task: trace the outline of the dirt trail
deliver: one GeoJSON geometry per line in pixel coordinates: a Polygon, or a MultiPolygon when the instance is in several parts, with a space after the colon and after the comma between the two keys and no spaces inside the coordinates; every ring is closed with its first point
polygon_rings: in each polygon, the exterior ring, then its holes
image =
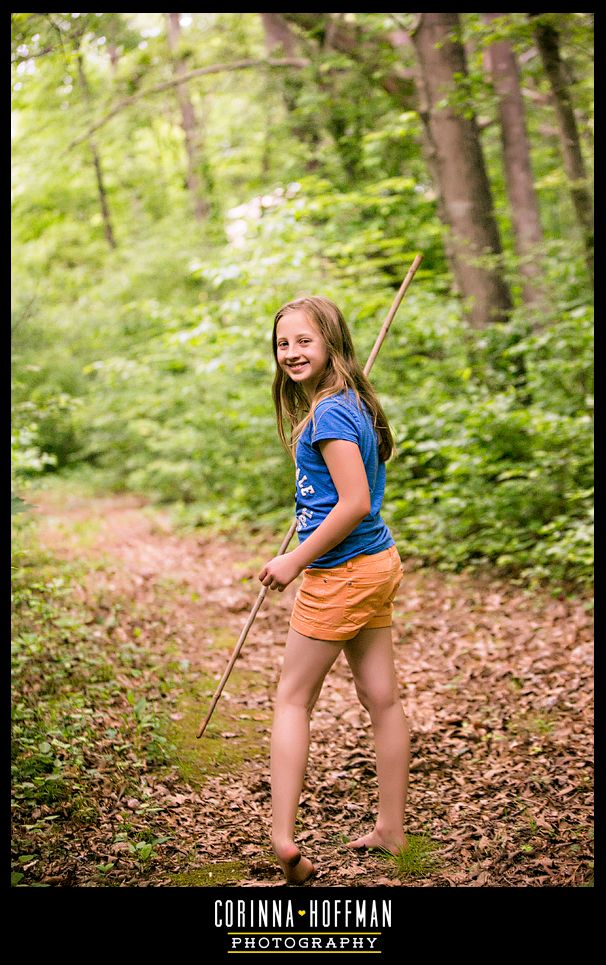
{"type": "MultiPolygon", "coordinates": [[[[394,865],[379,855],[352,856],[342,841],[370,830],[377,800],[369,716],[360,708],[343,656],[330,673],[314,713],[308,775],[301,808],[299,839],[319,868],[313,886],[579,886],[591,878],[592,766],[592,671],[591,616],[586,599],[555,599],[499,580],[447,574],[408,566],[396,603],[394,641],[402,701],[412,729],[412,760],[406,830],[408,834],[436,842],[438,864],[415,878],[394,878],[394,865]]],[[[257,571],[281,541],[252,536],[246,542],[174,533],[168,515],[149,508],[133,497],[82,499],[47,493],[36,498],[41,543],[60,558],[86,558],[92,564],[78,591],[92,609],[110,607],[112,599],[127,601],[114,631],[119,639],[132,639],[133,620],[128,601],[137,613],[138,645],[164,653],[169,639],[172,658],[188,668],[180,711],[171,715],[175,726],[188,727],[189,776],[147,773],[149,792],[172,807],[174,843],[141,885],[188,883],[187,875],[203,868],[207,884],[280,885],[282,878],[268,847],[269,812],[268,753],[271,710],[296,583],[281,594],[270,592],[249,635],[208,737],[196,743],[193,733],[258,593],[257,571]],[[190,683],[202,685],[204,703],[187,702],[190,683]],[[216,756],[209,763],[208,746],[216,756]]]]}

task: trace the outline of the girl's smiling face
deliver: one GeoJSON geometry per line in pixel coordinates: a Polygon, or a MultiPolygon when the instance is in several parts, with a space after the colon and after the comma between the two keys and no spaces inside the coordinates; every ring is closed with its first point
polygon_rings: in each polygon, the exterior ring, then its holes
{"type": "Polygon", "coordinates": [[[300,309],[294,309],[285,313],[279,320],[276,331],[277,361],[282,370],[295,382],[301,383],[309,399],[312,397],[329,359],[327,346],[316,324],[300,309]]]}

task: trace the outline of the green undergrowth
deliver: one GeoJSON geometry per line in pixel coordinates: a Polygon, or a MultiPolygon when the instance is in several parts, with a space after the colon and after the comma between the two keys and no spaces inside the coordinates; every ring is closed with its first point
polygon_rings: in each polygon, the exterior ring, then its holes
{"type": "Polygon", "coordinates": [[[127,788],[138,785],[140,770],[170,762],[170,747],[160,732],[160,704],[178,681],[165,678],[162,655],[140,646],[136,633],[117,638],[114,631],[123,618],[127,602],[106,599],[103,611],[86,606],[75,591],[84,572],[83,564],[55,560],[38,547],[33,527],[22,528],[16,539],[13,574],[12,697],[12,775],[15,812],[18,817],[42,805],[61,804],[64,817],[76,809],[84,814],[97,809],[95,787],[101,773],[111,768],[127,788]]]}
{"type": "MultiPolygon", "coordinates": [[[[116,799],[123,804],[121,827],[126,828],[132,813],[125,804],[130,798],[140,802],[136,813],[147,811],[149,777],[154,774],[162,780],[173,774],[199,788],[207,776],[245,764],[268,745],[263,732],[267,721],[256,708],[248,714],[231,710],[230,699],[250,684],[251,672],[235,671],[203,739],[194,736],[218,683],[214,676],[200,673],[180,652],[177,639],[163,636],[164,616],[180,586],[156,587],[156,607],[149,606],[100,585],[98,593],[81,593],[86,575],[105,566],[97,561],[66,561],[53,557],[39,543],[36,517],[23,513],[13,524],[12,594],[12,668],[11,750],[13,837],[12,881],[19,887],[38,886],[49,862],[68,858],[64,835],[97,826],[116,799]]],[[[136,858],[150,863],[155,842],[166,840],[151,827],[152,841],[127,838],[136,858]]],[[[93,877],[102,875],[104,884],[111,884],[111,860],[106,871],[90,870],[93,877]]],[[[217,646],[227,646],[227,633],[217,646]]]]}
{"type": "Polygon", "coordinates": [[[440,845],[424,834],[417,835],[407,834],[408,846],[396,855],[385,852],[380,852],[381,856],[392,866],[394,876],[402,880],[424,878],[436,872],[441,862],[436,852],[440,845]]]}
{"type": "MultiPolygon", "coordinates": [[[[423,878],[435,873],[442,862],[436,852],[441,845],[425,834],[407,834],[407,847],[395,855],[388,851],[381,848],[370,848],[369,852],[387,864],[395,877],[402,880],[423,878]]],[[[332,837],[335,844],[347,844],[349,840],[347,835],[340,833],[332,837]]]]}

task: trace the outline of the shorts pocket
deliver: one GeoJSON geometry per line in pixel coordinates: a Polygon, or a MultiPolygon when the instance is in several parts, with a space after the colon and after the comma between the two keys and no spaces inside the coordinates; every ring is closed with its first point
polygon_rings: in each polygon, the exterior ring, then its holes
{"type": "Polygon", "coordinates": [[[346,602],[345,585],[342,579],[314,574],[310,578],[306,573],[304,579],[298,591],[297,596],[298,609],[301,615],[312,624],[337,627],[342,624],[345,616],[346,602]]]}
{"type": "Polygon", "coordinates": [[[347,601],[345,619],[356,621],[356,614],[363,612],[367,615],[367,619],[371,619],[373,615],[391,605],[401,582],[403,573],[399,559],[397,565],[393,562],[386,574],[381,573],[377,574],[363,573],[352,575],[347,587],[347,601]]]}

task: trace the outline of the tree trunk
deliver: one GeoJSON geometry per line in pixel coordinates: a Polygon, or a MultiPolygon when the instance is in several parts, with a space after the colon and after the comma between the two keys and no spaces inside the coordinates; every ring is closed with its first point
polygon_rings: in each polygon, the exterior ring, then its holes
{"type": "MultiPolygon", "coordinates": [[[[417,95],[416,109],[422,124],[421,145],[424,159],[435,191],[436,205],[438,216],[442,224],[448,224],[437,164],[437,155],[436,148],[432,140],[429,118],[429,100],[420,66],[416,57],[415,80],[417,95]]],[[[451,232],[445,232],[443,236],[444,250],[452,277],[452,289],[454,294],[462,295],[458,286],[455,253],[451,232]]],[[[410,35],[403,30],[392,32],[389,38],[393,47],[397,49],[412,43],[410,35]]]]}
{"type": "Polygon", "coordinates": [[[389,42],[389,38],[377,39],[371,36],[360,38],[355,28],[344,20],[327,19],[325,14],[288,12],[280,15],[286,20],[313,32],[316,39],[345,54],[358,64],[364,73],[373,84],[378,84],[400,104],[403,110],[416,110],[417,100],[413,72],[396,68],[385,68],[382,63],[382,46],[385,41],[389,42]]]}
{"type": "Polygon", "coordinates": [[[271,54],[280,48],[284,56],[289,57],[299,56],[300,52],[298,49],[297,41],[285,20],[279,13],[260,13],[264,30],[265,38],[265,43],[268,54],[271,54]]]}
{"type": "MultiPolygon", "coordinates": [[[[520,273],[523,278],[523,299],[526,304],[538,304],[541,300],[540,278],[542,274],[539,247],[543,240],[538,201],[535,190],[530,159],[530,149],[526,129],[523,100],[520,86],[518,65],[511,45],[506,39],[491,44],[486,52],[494,87],[498,97],[506,187],[509,200],[517,255],[520,259],[520,273]]],[[[484,13],[483,18],[487,23],[504,16],[499,13],[484,13]]]]}
{"type": "MultiPolygon", "coordinates": [[[[260,14],[264,31],[265,45],[268,56],[275,56],[296,57],[301,55],[299,42],[292,32],[288,24],[281,14],[271,12],[260,14]]],[[[309,151],[309,156],[305,164],[306,172],[311,173],[319,167],[319,160],[317,156],[318,148],[321,138],[316,121],[306,124],[292,123],[291,128],[295,137],[304,144],[309,151]]],[[[289,115],[295,112],[302,89],[302,82],[295,77],[288,74],[280,79],[282,97],[289,115]]],[[[269,166],[264,153],[264,168],[269,166]]]]}
{"type": "MultiPolygon", "coordinates": [[[[105,188],[100,157],[95,141],[90,137],[89,145],[94,167],[100,206],[101,210],[105,236],[110,248],[114,249],[117,247],[113,230],[109,206],[105,188]]],[[[82,52],[77,50],[77,64],[79,83],[87,105],[91,104],[90,90],[84,69],[82,52]]]]}
{"type": "Polygon", "coordinates": [[[467,71],[464,48],[454,35],[459,34],[459,19],[456,13],[421,14],[413,36],[428,102],[429,133],[436,152],[436,169],[443,196],[445,215],[452,230],[456,279],[462,296],[469,301],[469,321],[476,328],[491,322],[506,320],[512,307],[511,296],[499,265],[481,266],[476,261],[484,255],[500,256],[502,251],[475,117],[464,116],[444,100],[456,92],[457,76],[466,77],[467,71]]]}
{"type": "MultiPolygon", "coordinates": [[[[593,263],[594,241],[594,220],[592,200],[588,188],[588,179],[582,154],[576,121],[571,99],[565,66],[560,56],[558,32],[554,25],[538,19],[533,26],[544,69],[550,84],[560,132],[560,140],[565,170],[569,180],[571,195],[584,242],[586,262],[592,282],[594,275],[593,263]]],[[[542,15],[530,14],[533,18],[542,15]]]]}
{"type": "MultiPolygon", "coordinates": [[[[187,166],[186,183],[192,199],[194,214],[198,221],[202,221],[207,218],[210,208],[209,204],[202,196],[201,182],[197,172],[199,159],[198,127],[193,106],[186,85],[179,84],[176,88],[185,139],[185,144],[187,159],[187,166]]],[[[179,13],[167,13],[167,35],[172,57],[175,77],[179,79],[186,71],[185,65],[178,54],[178,46],[181,28],[179,21],[179,13]]]]}
{"type": "Polygon", "coordinates": [[[119,58],[117,47],[115,44],[111,43],[108,46],[108,54],[110,59],[112,74],[115,77],[117,70],[119,58]]]}

